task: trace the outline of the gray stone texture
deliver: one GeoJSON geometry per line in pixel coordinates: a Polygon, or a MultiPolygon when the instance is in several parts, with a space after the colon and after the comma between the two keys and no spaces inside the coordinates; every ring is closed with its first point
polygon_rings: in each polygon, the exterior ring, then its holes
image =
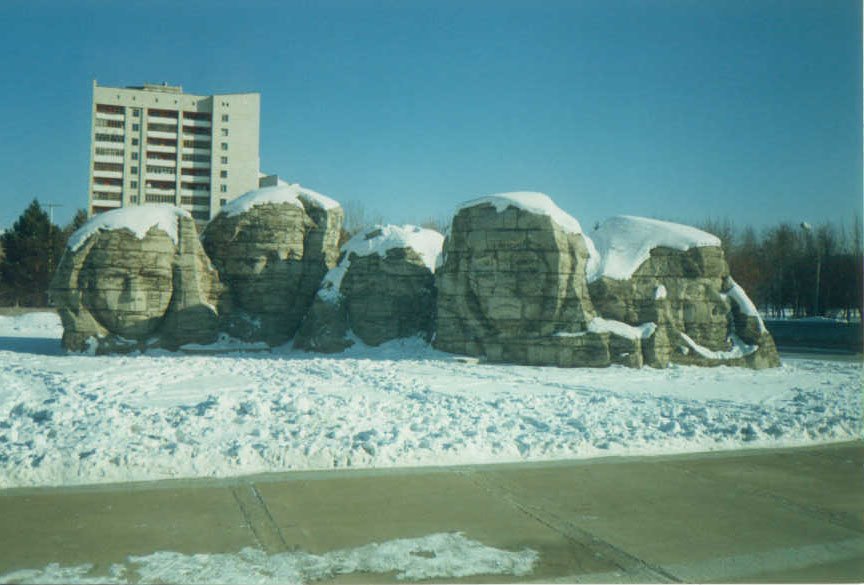
{"type": "Polygon", "coordinates": [[[643,357],[646,364],[664,368],[669,362],[699,365],[739,365],[756,368],[779,366],[779,356],[769,333],[760,332],[757,319],[742,314],[736,303],[725,294],[730,287],[728,282],[729,268],[721,248],[710,246],[681,251],[662,247],[653,249],[650,256],[627,281],[602,277],[589,284],[589,294],[600,316],[633,325],[649,322],[657,323],[659,329],[653,338],[643,343],[643,357]],[[734,334],[747,344],[760,346],[755,353],[740,358],[718,359],[704,357],[691,350],[681,335],[681,331],[703,347],[713,351],[731,350],[730,335],[734,334]],[[657,299],[657,290],[662,285],[667,290],[666,299],[657,299]]]}
{"type": "Polygon", "coordinates": [[[68,350],[80,352],[94,350],[97,354],[126,352],[157,347],[175,349],[186,343],[212,343],[217,335],[217,316],[215,306],[221,290],[219,279],[200,245],[194,221],[186,216],[178,219],[178,241],[176,245],[166,233],[157,227],[151,228],[141,240],[128,229],[97,231],[76,251],[66,250],[51,284],[51,297],[60,314],[64,329],[62,344],[68,350]]]}
{"type": "Polygon", "coordinates": [[[483,357],[491,362],[507,362],[537,365],[578,366],[605,366],[610,364],[609,334],[588,333],[585,329],[595,316],[585,277],[588,250],[582,235],[566,232],[547,215],[537,214],[511,206],[499,212],[490,203],[461,209],[454,217],[450,233],[444,243],[444,264],[436,271],[437,297],[437,323],[434,346],[444,351],[483,357]]]}
{"type": "Polygon", "coordinates": [[[220,213],[208,225],[202,236],[203,245],[229,290],[220,307],[222,329],[234,337],[247,341],[263,341],[271,345],[279,345],[291,339],[311,306],[322,277],[335,265],[338,254],[338,239],[344,216],[341,208],[324,209],[310,199],[301,196],[302,206],[286,203],[267,203],[254,206],[245,212],[234,215],[220,213]]]}
{"type": "MultiPolygon", "coordinates": [[[[339,299],[326,300],[317,297],[295,340],[295,347],[327,353],[340,351],[354,343],[347,337],[350,330],[365,344],[375,346],[390,340],[420,335],[427,340],[431,338],[434,323],[435,301],[435,277],[418,253],[411,247],[390,248],[383,257],[377,253],[361,256],[352,252],[340,262],[348,264],[341,282],[339,299]]],[[[369,239],[379,236],[381,230],[372,230],[364,236],[369,239]]]]}

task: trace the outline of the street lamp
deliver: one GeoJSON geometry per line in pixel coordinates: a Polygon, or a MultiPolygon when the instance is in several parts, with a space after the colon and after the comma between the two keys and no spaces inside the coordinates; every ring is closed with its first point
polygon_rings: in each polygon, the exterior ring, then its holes
{"type": "Polygon", "coordinates": [[[807,221],[801,222],[800,226],[807,235],[808,241],[813,247],[816,253],[815,291],[814,306],[814,315],[819,315],[819,304],[821,273],[821,251],[819,247],[818,242],[814,242],[813,235],[813,230],[811,225],[807,221]]]}

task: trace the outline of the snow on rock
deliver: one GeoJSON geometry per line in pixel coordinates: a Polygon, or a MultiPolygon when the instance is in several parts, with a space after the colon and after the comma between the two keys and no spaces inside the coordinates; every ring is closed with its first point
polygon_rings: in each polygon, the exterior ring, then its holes
{"type": "Polygon", "coordinates": [[[339,207],[339,203],[328,197],[303,187],[298,184],[280,184],[275,186],[265,187],[250,191],[239,197],[229,202],[222,208],[220,213],[230,216],[241,214],[258,205],[269,204],[281,204],[285,203],[295,205],[299,207],[304,207],[304,203],[327,210],[339,207]]]}
{"type": "MultiPolygon", "coordinates": [[[[223,477],[293,470],[451,465],[589,458],[614,455],[648,455],[819,444],[860,439],[862,431],[861,363],[790,359],[777,369],[753,370],[721,366],[714,368],[675,365],[661,370],[617,367],[573,371],[567,369],[464,363],[415,338],[388,342],[374,349],[357,344],[335,358],[282,348],[253,356],[202,356],[160,351],[137,355],[88,357],[53,353],[26,337],[12,337],[12,331],[47,332],[49,316],[38,316],[28,326],[23,317],[0,318],[0,421],[0,488],[85,484],[190,477],[223,477]]],[[[58,345],[61,325],[55,316],[53,345],[58,345]]]]}
{"type": "Polygon", "coordinates": [[[760,334],[768,332],[756,307],[741,286],[730,276],[728,276],[725,283],[727,288],[725,292],[738,306],[742,313],[757,320],[759,331],[760,334]]]}
{"type": "Polygon", "coordinates": [[[169,205],[143,205],[120,208],[99,214],[94,216],[72,234],[67,243],[67,248],[73,252],[78,250],[91,236],[99,231],[106,231],[124,229],[131,231],[138,239],[143,239],[149,230],[154,226],[164,231],[172,240],[176,244],[178,240],[177,235],[177,222],[180,217],[192,218],[188,211],[169,205]]]}
{"type": "Polygon", "coordinates": [[[645,323],[638,326],[632,326],[620,321],[607,319],[600,317],[595,317],[588,325],[586,331],[572,333],[568,332],[560,332],[555,334],[555,336],[562,337],[576,337],[583,336],[590,332],[593,333],[608,333],[628,339],[635,340],[647,339],[653,335],[657,327],[656,323],[645,323]]]}
{"type": "Polygon", "coordinates": [[[622,322],[614,320],[610,320],[599,317],[595,317],[588,325],[588,331],[598,333],[602,333],[606,332],[629,339],[646,339],[652,336],[656,330],[657,325],[654,323],[646,323],[636,326],[632,326],[622,322]]]}
{"type": "Polygon", "coordinates": [[[745,357],[753,353],[758,350],[758,345],[749,345],[745,343],[738,337],[734,335],[731,336],[732,346],[731,350],[721,351],[711,350],[696,343],[693,339],[683,332],[679,331],[680,337],[686,342],[688,346],[700,356],[710,360],[727,360],[745,357]]]}
{"type": "Polygon", "coordinates": [[[650,256],[651,250],[658,247],[665,247],[683,251],[698,247],[721,246],[721,241],[715,236],[694,227],[654,219],[623,215],[607,219],[591,236],[599,256],[599,262],[593,266],[589,265],[588,280],[592,282],[604,277],[619,280],[627,280],[650,256]]]}
{"type": "Polygon", "coordinates": [[[559,208],[548,195],[537,192],[508,192],[481,197],[461,204],[454,213],[455,216],[460,210],[485,204],[493,205],[499,213],[511,206],[536,214],[549,216],[556,224],[569,233],[583,234],[581,226],[576,219],[559,208]]]}
{"type": "Polygon", "coordinates": [[[445,237],[437,231],[410,225],[399,226],[395,225],[379,225],[369,231],[357,234],[341,247],[342,261],[325,275],[318,296],[324,300],[335,302],[340,298],[341,283],[350,265],[350,259],[352,254],[362,257],[376,254],[384,258],[389,250],[400,248],[410,248],[416,252],[430,271],[434,273],[439,262],[445,237]]]}

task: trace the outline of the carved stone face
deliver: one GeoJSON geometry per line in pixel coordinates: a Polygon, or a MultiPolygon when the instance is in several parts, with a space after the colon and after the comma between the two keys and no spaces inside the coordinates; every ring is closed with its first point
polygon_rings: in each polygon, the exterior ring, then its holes
{"type": "Polygon", "coordinates": [[[122,231],[101,233],[99,239],[91,249],[83,265],[79,279],[82,290],[82,303],[107,330],[114,334],[132,339],[140,339],[156,330],[169,307],[173,292],[173,244],[167,236],[151,236],[141,239],[122,231]]]}

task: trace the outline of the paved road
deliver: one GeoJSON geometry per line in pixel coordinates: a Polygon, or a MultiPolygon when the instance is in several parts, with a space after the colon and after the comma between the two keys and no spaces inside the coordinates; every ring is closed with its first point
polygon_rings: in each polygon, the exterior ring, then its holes
{"type": "MultiPolygon", "coordinates": [[[[487,546],[514,551],[530,548],[540,553],[531,575],[471,576],[466,581],[623,582],[765,581],[848,582],[864,581],[864,441],[817,447],[647,458],[613,458],[575,462],[388,471],[303,472],[225,480],[195,480],[58,489],[21,489],[0,491],[0,576],[16,570],[95,563],[94,573],[104,575],[113,563],[127,563],[127,557],[166,550],[184,553],[234,553],[250,545],[272,554],[297,550],[318,554],[401,538],[456,531],[487,546]]],[[[394,574],[357,573],[332,577],[331,582],[396,582],[394,574]]]]}

